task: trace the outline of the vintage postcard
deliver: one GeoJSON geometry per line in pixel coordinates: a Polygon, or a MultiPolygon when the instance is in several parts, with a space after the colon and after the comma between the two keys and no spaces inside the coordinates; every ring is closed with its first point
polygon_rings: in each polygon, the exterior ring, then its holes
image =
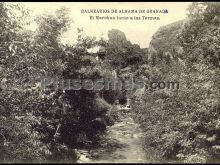
{"type": "Polygon", "coordinates": [[[220,163],[220,2],[215,2],[0,2],[0,163],[220,163]]]}

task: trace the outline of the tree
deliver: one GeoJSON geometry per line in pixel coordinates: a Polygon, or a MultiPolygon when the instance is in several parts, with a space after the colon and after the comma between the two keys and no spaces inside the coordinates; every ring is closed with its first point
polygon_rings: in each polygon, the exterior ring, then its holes
{"type": "Polygon", "coordinates": [[[143,59],[145,54],[144,52],[138,45],[134,44],[133,44],[129,41],[127,39],[124,33],[119,30],[115,29],[113,29],[108,32],[108,39],[106,47],[106,59],[110,61],[111,64],[114,69],[120,69],[130,65],[133,66],[134,66],[141,63],[143,59]]]}

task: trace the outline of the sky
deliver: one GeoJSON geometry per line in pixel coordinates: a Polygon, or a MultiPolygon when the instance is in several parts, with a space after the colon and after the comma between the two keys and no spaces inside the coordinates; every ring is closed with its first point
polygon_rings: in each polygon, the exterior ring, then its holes
{"type": "MultiPolygon", "coordinates": [[[[186,9],[192,2],[23,2],[18,4],[20,4],[32,11],[31,13],[32,17],[42,14],[45,12],[53,12],[63,6],[69,8],[69,12],[70,16],[73,21],[69,30],[64,34],[62,38],[62,42],[67,43],[72,43],[76,41],[77,33],[77,27],[82,28],[83,26],[83,31],[84,35],[93,36],[98,38],[102,37],[107,39],[107,34],[108,30],[114,29],[118,29],[124,32],[128,40],[135,44],[139,44],[141,48],[146,48],[149,44],[152,36],[160,27],[185,18],[187,13],[186,9]],[[169,14],[158,13],[160,14],[138,13],[131,14],[125,13],[119,13],[115,14],[109,13],[81,13],[82,8],[83,10],[92,9],[100,9],[135,10],[139,10],[160,9],[158,10],[167,9],[169,14]],[[122,17],[131,16],[141,17],[144,16],[149,17],[153,16],[160,17],[160,20],[102,20],[91,20],[89,16],[118,16],[122,17]]],[[[34,29],[37,25],[31,24],[30,29],[34,29]]]]}

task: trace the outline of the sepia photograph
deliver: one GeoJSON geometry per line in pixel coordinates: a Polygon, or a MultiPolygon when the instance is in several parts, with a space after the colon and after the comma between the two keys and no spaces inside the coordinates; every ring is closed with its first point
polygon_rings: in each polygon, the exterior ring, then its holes
{"type": "Polygon", "coordinates": [[[220,163],[220,2],[0,2],[0,163],[90,163],[207,163],[220,163]]]}

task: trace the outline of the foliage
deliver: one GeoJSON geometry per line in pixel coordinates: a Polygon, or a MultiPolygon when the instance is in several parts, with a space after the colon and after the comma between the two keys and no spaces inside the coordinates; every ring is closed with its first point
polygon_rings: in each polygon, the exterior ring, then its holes
{"type": "MultiPolygon", "coordinates": [[[[143,128],[146,132],[146,148],[151,148],[157,151],[160,158],[167,162],[176,161],[190,163],[197,163],[214,162],[219,160],[218,150],[220,137],[218,132],[219,112],[219,74],[219,25],[213,19],[219,17],[219,3],[215,3],[193,3],[189,10],[189,16],[179,32],[174,35],[174,40],[178,39],[178,42],[170,45],[173,47],[180,46],[183,51],[181,54],[175,51],[171,53],[173,57],[171,61],[172,65],[162,64],[161,66],[160,51],[155,45],[161,42],[168,42],[164,40],[153,39],[152,43],[155,51],[151,48],[151,55],[157,58],[153,68],[149,68],[148,72],[152,75],[154,74],[153,69],[155,67],[160,71],[161,79],[180,81],[180,89],[176,91],[165,90],[148,92],[144,95],[142,103],[138,103],[133,99],[134,108],[136,112],[137,120],[141,123],[143,128]]],[[[170,28],[161,28],[158,37],[162,35],[164,39],[169,34],[170,28]]],[[[166,46],[162,49],[171,49],[166,46]]]]}
{"type": "MultiPolygon", "coordinates": [[[[36,32],[25,30],[24,25],[30,23],[24,19],[29,16],[29,12],[18,5],[9,5],[5,3],[0,3],[0,50],[1,54],[0,63],[0,126],[0,162],[76,162],[78,158],[77,149],[90,147],[99,144],[100,136],[105,130],[107,126],[113,124],[117,117],[115,101],[119,99],[123,100],[127,95],[126,91],[104,90],[98,91],[82,89],[76,90],[58,89],[52,85],[43,90],[40,85],[42,76],[56,77],[60,79],[89,79],[94,80],[115,78],[114,71],[117,72],[117,77],[123,79],[129,75],[155,81],[164,80],[180,82],[180,89],[171,91],[165,89],[160,91],[152,90],[148,91],[138,100],[132,99],[132,108],[135,114],[137,122],[140,122],[145,133],[145,147],[154,150],[155,154],[166,161],[195,162],[210,162],[219,160],[220,140],[219,102],[220,98],[219,67],[220,9],[219,2],[195,2],[189,8],[189,14],[187,19],[161,28],[155,34],[148,49],[143,49],[127,40],[125,34],[119,30],[113,29],[108,32],[108,40],[94,38],[83,35],[82,31],[78,29],[78,38],[75,44],[65,45],[61,43],[61,36],[68,28],[71,22],[66,9],[57,10],[54,14],[41,15],[34,20],[38,25],[36,32]],[[92,53],[88,50],[97,47],[102,47],[98,52],[92,53]]],[[[135,96],[138,92],[133,91],[135,96]]]]}
{"type": "Polygon", "coordinates": [[[108,31],[108,41],[106,45],[106,59],[110,62],[112,67],[115,69],[120,69],[124,68],[128,66],[132,66],[137,67],[138,64],[142,63],[144,59],[146,59],[144,51],[138,46],[140,45],[133,44],[129,41],[126,38],[125,34],[119,30],[115,29],[111,29],[113,30],[108,31]]]}
{"type": "Polygon", "coordinates": [[[5,3],[0,3],[1,24],[0,41],[1,54],[0,75],[1,88],[0,95],[1,121],[0,136],[0,158],[2,162],[76,162],[78,158],[76,149],[80,147],[89,147],[94,143],[98,143],[100,134],[105,130],[107,125],[114,123],[112,116],[112,106],[109,104],[99,95],[100,91],[88,91],[83,89],[78,91],[70,90],[60,90],[53,86],[48,86],[45,90],[41,88],[41,80],[43,76],[57,77],[61,79],[84,79],[88,78],[94,80],[101,78],[105,78],[106,75],[111,76],[111,72],[101,66],[95,58],[96,54],[90,54],[87,50],[100,44],[93,38],[87,37],[79,33],[77,43],[68,46],[62,44],[60,39],[62,34],[67,30],[70,24],[70,20],[66,9],[59,9],[53,14],[49,14],[41,15],[34,20],[38,23],[38,28],[35,32],[26,30],[22,23],[26,21],[21,19],[29,16],[27,12],[20,7],[13,5],[9,6],[5,3]],[[12,10],[16,9],[23,14],[19,17],[14,16],[12,10]]]}

